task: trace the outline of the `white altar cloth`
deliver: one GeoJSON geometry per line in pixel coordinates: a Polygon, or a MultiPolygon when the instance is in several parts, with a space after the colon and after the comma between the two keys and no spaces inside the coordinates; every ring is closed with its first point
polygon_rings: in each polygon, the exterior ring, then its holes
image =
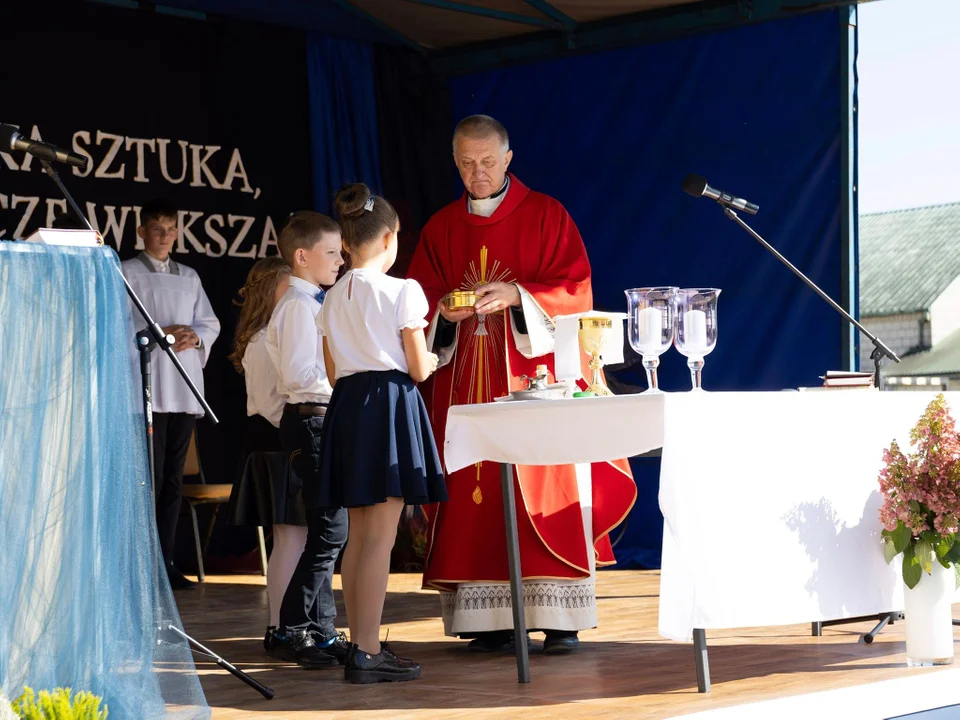
{"type": "MultiPolygon", "coordinates": [[[[878,475],[884,449],[896,438],[906,452],[909,432],[936,393],[835,390],[818,392],[686,393],[495,403],[451,407],[443,456],[450,472],[481,460],[533,465],[597,462],[663,449],[659,499],[664,521],[659,623],[660,635],[677,640],[690,640],[694,628],[713,629],[791,624],[859,616],[903,609],[898,557],[890,566],[884,563],[880,542],[878,475]]],[[[960,393],[946,393],[949,406],[960,416],[960,393]]]]}

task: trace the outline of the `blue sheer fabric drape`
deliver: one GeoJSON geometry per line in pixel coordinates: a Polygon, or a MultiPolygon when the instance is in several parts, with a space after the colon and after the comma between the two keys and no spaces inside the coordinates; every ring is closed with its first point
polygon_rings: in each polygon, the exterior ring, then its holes
{"type": "Polygon", "coordinates": [[[168,581],[160,570],[139,385],[131,370],[130,308],[114,251],[2,242],[0,246],[0,688],[10,697],[18,696],[26,684],[37,690],[63,686],[103,696],[111,718],[210,717],[187,645],[156,631],[159,624],[181,626],[168,581]]]}
{"type": "Polygon", "coordinates": [[[372,47],[367,44],[309,33],[307,39],[311,151],[313,174],[314,210],[328,214],[332,211],[334,195],[343,183],[364,182],[377,194],[381,191],[379,143],[372,47]]]}

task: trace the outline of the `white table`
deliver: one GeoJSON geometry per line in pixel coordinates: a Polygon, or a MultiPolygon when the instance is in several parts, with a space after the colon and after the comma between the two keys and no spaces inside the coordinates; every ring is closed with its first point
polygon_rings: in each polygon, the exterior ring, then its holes
{"type": "MultiPolygon", "coordinates": [[[[878,474],[884,449],[896,438],[903,449],[909,448],[909,433],[935,392],[817,391],[813,392],[679,393],[458,406],[449,410],[444,454],[450,472],[483,460],[501,462],[516,637],[525,637],[511,464],[543,465],[598,462],[643,454],[662,446],[660,505],[664,518],[659,623],[661,636],[694,643],[699,690],[709,690],[705,630],[816,622],[875,615],[902,608],[902,587],[897,562],[885,565],[880,547],[878,474]]],[[[517,642],[519,681],[530,682],[526,643],[517,642]]],[[[960,393],[946,393],[949,404],[960,412],[960,393]]]]}

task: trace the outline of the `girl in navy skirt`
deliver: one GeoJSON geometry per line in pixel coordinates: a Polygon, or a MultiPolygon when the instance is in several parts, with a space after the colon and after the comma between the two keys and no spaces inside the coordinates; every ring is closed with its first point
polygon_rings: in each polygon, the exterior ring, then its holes
{"type": "Polygon", "coordinates": [[[336,199],[344,245],[352,261],[351,268],[328,293],[316,321],[323,337],[324,360],[334,389],[326,415],[320,465],[319,503],[327,507],[346,507],[349,511],[349,537],[342,561],[341,576],[352,645],[345,666],[345,678],[354,683],[412,680],[421,674],[418,663],[395,656],[378,638],[388,579],[390,558],[403,505],[427,504],[447,500],[443,472],[425,407],[415,383],[424,380],[437,369],[437,356],[427,350],[423,329],[427,326],[428,302],[418,283],[385,275],[397,256],[398,217],[392,206],[360,184],[343,187],[336,199]]]}
{"type": "Polygon", "coordinates": [[[307,536],[306,515],[298,478],[290,471],[282,447],[278,430],[286,398],[277,392],[277,372],[266,350],[266,329],[274,308],[289,286],[291,269],[280,256],[272,256],[257,261],[249,272],[246,282],[239,292],[241,310],[236,331],[234,351],[228,358],[245,380],[248,418],[243,447],[240,480],[233,487],[230,502],[230,520],[233,525],[273,526],[273,547],[266,572],[269,619],[264,641],[265,650],[272,650],[273,635],[277,628],[282,599],[303,551],[307,536]]]}

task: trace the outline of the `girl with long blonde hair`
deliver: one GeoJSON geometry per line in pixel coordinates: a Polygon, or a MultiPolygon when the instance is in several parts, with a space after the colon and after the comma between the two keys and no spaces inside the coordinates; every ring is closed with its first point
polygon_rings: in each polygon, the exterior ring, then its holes
{"type": "Polygon", "coordinates": [[[282,599],[302,553],[307,536],[306,517],[298,479],[290,470],[281,448],[278,429],[286,399],[277,392],[277,372],[266,350],[265,332],[274,308],[289,286],[290,268],[280,257],[267,257],[255,263],[239,293],[240,318],[237,325],[234,352],[228,357],[245,379],[248,421],[244,451],[246,457],[240,481],[234,491],[231,518],[234,525],[273,526],[273,548],[267,568],[267,586],[270,618],[264,640],[265,650],[272,650],[274,632],[278,624],[282,599]],[[272,507],[272,517],[267,509],[272,507]]]}

